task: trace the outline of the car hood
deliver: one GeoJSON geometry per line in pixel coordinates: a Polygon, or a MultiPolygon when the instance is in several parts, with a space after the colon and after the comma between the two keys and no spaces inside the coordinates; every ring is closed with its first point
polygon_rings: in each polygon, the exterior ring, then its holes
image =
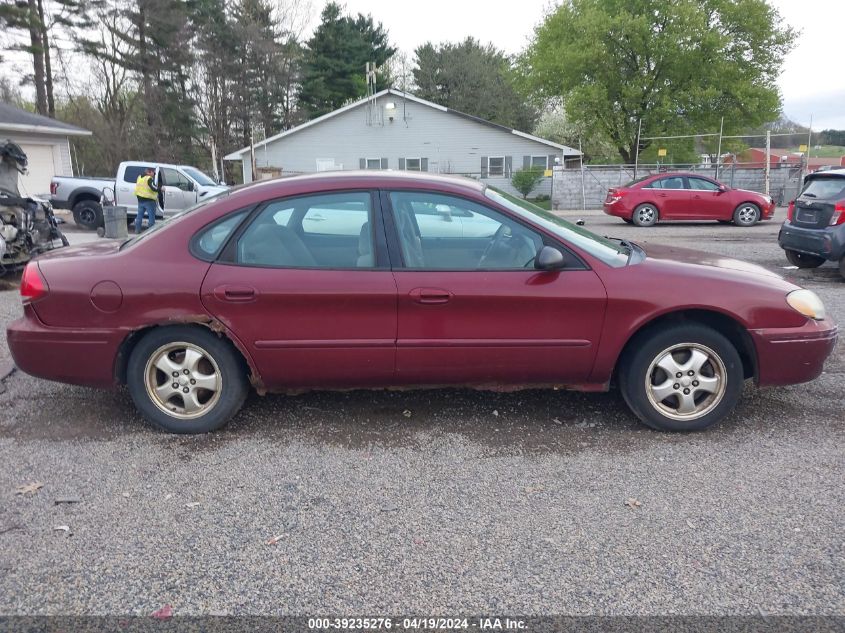
{"type": "Polygon", "coordinates": [[[207,186],[200,186],[198,189],[198,198],[200,199],[220,193],[229,189],[231,187],[220,185],[209,185],[207,186]]]}
{"type": "Polygon", "coordinates": [[[650,244],[637,244],[645,251],[647,259],[656,261],[729,270],[751,275],[768,277],[772,279],[783,280],[781,276],[758,265],[716,254],[673,246],[650,244]]]}

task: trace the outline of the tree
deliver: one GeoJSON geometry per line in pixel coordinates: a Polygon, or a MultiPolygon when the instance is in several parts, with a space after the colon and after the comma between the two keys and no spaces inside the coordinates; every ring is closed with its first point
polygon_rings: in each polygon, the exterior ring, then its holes
{"type": "MultiPolygon", "coordinates": [[[[358,14],[357,18],[341,15],[341,8],[336,2],[328,2],[321,15],[321,22],[306,45],[299,98],[299,103],[311,117],[319,116],[340,107],[349,100],[362,97],[366,94],[366,78],[365,67],[368,62],[381,66],[395,53],[395,49],[389,45],[387,32],[380,23],[376,25],[371,17],[358,14]]],[[[381,77],[376,88],[387,87],[387,78],[381,77]]]]}
{"type": "Polygon", "coordinates": [[[782,25],[778,12],[762,0],[568,0],[546,17],[520,63],[525,85],[547,97],[563,98],[568,117],[587,131],[609,137],[623,161],[630,164],[635,158],[639,122],[644,137],[718,130],[723,116],[726,134],[776,119],[781,103],[775,83],[785,56],[790,50],[796,33],[782,25]]]}
{"type": "Polygon", "coordinates": [[[533,128],[537,113],[516,90],[510,59],[491,44],[485,46],[470,36],[460,44],[446,43],[436,45],[427,42],[416,49],[413,73],[417,96],[454,109],[509,127],[525,131],[533,128]]]}
{"type": "Polygon", "coordinates": [[[511,183],[514,188],[526,198],[530,194],[543,178],[543,171],[535,167],[531,167],[526,169],[521,169],[514,172],[511,179],[511,183]]]}
{"type": "Polygon", "coordinates": [[[31,55],[33,72],[29,79],[34,86],[36,95],[36,110],[39,114],[55,117],[55,105],[51,48],[53,39],[57,31],[70,32],[92,26],[91,11],[102,5],[103,0],[51,0],[49,13],[45,8],[46,0],[0,0],[0,26],[13,33],[11,49],[23,51],[31,55]],[[14,37],[15,31],[24,31],[26,36],[14,37]]]}

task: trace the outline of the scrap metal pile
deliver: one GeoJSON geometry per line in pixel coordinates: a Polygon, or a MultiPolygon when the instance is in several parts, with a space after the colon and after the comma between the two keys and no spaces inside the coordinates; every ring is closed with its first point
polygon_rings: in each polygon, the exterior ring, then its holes
{"type": "Polygon", "coordinates": [[[58,227],[51,204],[47,201],[21,196],[18,185],[19,175],[27,173],[27,156],[16,143],[7,140],[0,142],[0,277],[7,272],[21,268],[32,258],[43,252],[68,245],[68,241],[58,227]]]}

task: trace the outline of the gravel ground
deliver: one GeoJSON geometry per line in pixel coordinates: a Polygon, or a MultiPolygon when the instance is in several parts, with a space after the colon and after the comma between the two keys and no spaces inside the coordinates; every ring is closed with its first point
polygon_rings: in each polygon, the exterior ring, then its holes
{"type": "MultiPolygon", "coordinates": [[[[319,393],[292,397],[255,397],[224,431],[204,437],[172,437],[148,427],[136,414],[125,391],[109,393],[51,383],[15,373],[6,382],[0,408],[0,614],[146,614],[168,603],[176,614],[393,614],[397,613],[642,614],[845,614],[843,403],[845,358],[840,344],[821,378],[807,385],[771,390],[748,387],[736,412],[716,429],[693,435],[660,434],[640,426],[617,395],[530,391],[507,394],[452,391],[319,393]],[[45,485],[34,495],[15,495],[15,488],[35,480],[45,485]],[[79,498],[75,504],[56,503],[62,496],[79,498]]],[[[776,222],[745,229],[707,224],[663,226],[641,231],[595,212],[583,213],[589,229],[614,236],[691,246],[755,261],[819,292],[833,317],[845,323],[845,285],[832,265],[810,272],[785,270],[786,261],[776,243],[776,222]]],[[[5,322],[20,311],[17,293],[0,291],[0,318],[5,322]]]]}

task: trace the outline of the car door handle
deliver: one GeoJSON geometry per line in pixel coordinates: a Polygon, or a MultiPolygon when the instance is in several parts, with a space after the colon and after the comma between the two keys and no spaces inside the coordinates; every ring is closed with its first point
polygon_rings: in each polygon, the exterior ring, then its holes
{"type": "Polygon", "coordinates": [[[224,285],[214,289],[213,293],[216,298],[223,301],[232,302],[245,302],[254,301],[256,294],[255,288],[243,286],[224,285]]]}
{"type": "Polygon", "coordinates": [[[452,293],[446,290],[438,288],[416,288],[410,291],[409,295],[415,302],[423,304],[443,304],[448,303],[452,296],[452,293]]]}

